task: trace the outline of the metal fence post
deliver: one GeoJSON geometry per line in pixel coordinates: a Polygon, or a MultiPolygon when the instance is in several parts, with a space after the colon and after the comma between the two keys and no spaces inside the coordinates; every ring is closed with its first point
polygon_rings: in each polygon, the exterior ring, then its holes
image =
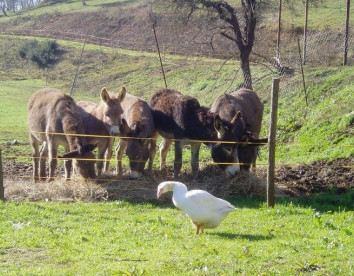
{"type": "Polygon", "coordinates": [[[0,200],[5,200],[4,193],[3,175],[2,164],[2,151],[0,147],[0,200]]]}
{"type": "Polygon", "coordinates": [[[343,64],[344,66],[347,65],[347,61],[348,47],[349,27],[349,23],[350,9],[350,0],[347,0],[346,17],[345,37],[344,44],[344,51],[343,64]]]}

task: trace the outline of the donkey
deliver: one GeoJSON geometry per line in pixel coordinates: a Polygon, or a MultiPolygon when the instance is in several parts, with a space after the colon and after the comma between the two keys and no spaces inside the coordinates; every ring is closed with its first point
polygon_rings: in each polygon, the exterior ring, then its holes
{"type": "MultiPolygon", "coordinates": [[[[162,170],[165,164],[167,152],[172,143],[172,139],[176,139],[175,144],[174,179],[178,178],[182,165],[182,149],[185,144],[191,144],[191,165],[193,178],[196,180],[199,168],[199,152],[202,140],[207,144],[213,144],[209,141],[218,141],[218,132],[223,132],[223,138],[232,138],[228,136],[228,122],[221,122],[220,116],[216,113],[211,113],[208,109],[201,107],[197,99],[182,94],[175,90],[163,89],[154,93],[151,99],[150,104],[156,128],[160,134],[164,139],[160,146],[160,165],[162,170]],[[217,129],[221,127],[225,129],[217,129]]],[[[224,170],[228,174],[235,175],[236,171],[236,166],[229,166],[224,170]]],[[[236,128],[243,128],[242,122],[237,117],[234,123],[236,128]]]]}
{"type": "Polygon", "coordinates": [[[94,155],[91,151],[97,146],[89,143],[86,138],[82,136],[84,129],[78,107],[73,99],[69,96],[54,88],[45,88],[34,93],[30,99],[28,105],[28,124],[30,135],[30,141],[33,151],[33,177],[35,181],[46,179],[46,169],[45,162],[48,157],[49,165],[49,181],[54,180],[54,173],[57,165],[57,150],[59,145],[64,146],[66,153],[58,157],[71,159],[65,161],[65,178],[70,179],[72,162],[71,158],[75,158],[75,167],[84,179],[92,179],[96,178],[94,164],[90,159],[94,159],[94,155]],[[39,151],[39,143],[42,143],[42,147],[39,151]]]}
{"type": "MultiPolygon", "coordinates": [[[[215,162],[222,162],[228,159],[232,162],[239,163],[241,170],[249,170],[251,164],[255,167],[256,160],[259,146],[268,142],[268,139],[259,139],[264,107],[257,95],[254,91],[244,88],[238,90],[229,94],[224,94],[218,97],[212,105],[210,109],[211,112],[217,112],[221,118],[221,122],[230,122],[231,130],[231,140],[237,142],[234,144],[219,143],[214,145],[212,149],[212,155],[215,162]],[[240,117],[244,125],[244,129],[234,127],[234,121],[236,117],[240,117]]],[[[222,132],[217,134],[220,139],[224,140],[224,133],[222,132]]],[[[225,164],[220,164],[221,169],[225,168],[225,164]]],[[[224,127],[219,127],[218,129],[224,130],[224,127]]],[[[230,136],[230,132],[226,135],[230,136]]]]}
{"type": "Polygon", "coordinates": [[[122,134],[116,149],[116,153],[117,165],[116,170],[118,175],[122,177],[122,159],[125,149],[128,156],[130,167],[130,178],[135,179],[140,178],[143,174],[144,168],[147,161],[149,158],[148,171],[151,171],[156,150],[156,141],[157,131],[156,133],[154,122],[151,111],[147,102],[138,97],[127,93],[124,99],[121,103],[123,109],[122,120],[123,125],[122,134]],[[132,137],[132,139],[126,138],[128,137],[132,137]]]}
{"type": "Polygon", "coordinates": [[[87,137],[87,138],[90,143],[98,143],[98,160],[96,161],[97,175],[101,176],[103,168],[105,154],[110,144],[110,136],[115,135],[120,135],[122,128],[122,122],[121,118],[123,111],[121,104],[126,94],[126,88],[123,86],[120,91],[116,94],[107,90],[107,88],[103,87],[100,94],[101,100],[99,104],[94,103],[90,101],[86,101],[82,100],[77,103],[83,123],[85,134],[91,135],[87,137]]]}

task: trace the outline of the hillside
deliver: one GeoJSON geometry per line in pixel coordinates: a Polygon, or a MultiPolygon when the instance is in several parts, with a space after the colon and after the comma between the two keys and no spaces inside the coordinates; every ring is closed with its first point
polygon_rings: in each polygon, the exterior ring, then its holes
{"type": "MultiPolygon", "coordinates": [[[[105,1],[87,1],[88,7],[82,7],[79,0],[48,6],[41,6],[31,10],[13,13],[6,17],[0,16],[0,71],[0,94],[9,100],[2,101],[1,120],[5,121],[0,128],[2,143],[16,139],[27,141],[26,118],[26,102],[33,91],[46,85],[55,86],[66,92],[70,92],[72,82],[77,69],[85,35],[87,39],[78,72],[79,76],[73,92],[74,98],[98,98],[98,92],[104,85],[114,90],[124,84],[128,87],[128,91],[142,97],[148,101],[153,92],[164,85],[150,22],[145,1],[105,1]],[[32,39],[29,35],[37,36],[39,41],[45,41],[45,37],[56,38],[60,46],[61,53],[54,65],[49,68],[47,74],[32,63],[21,59],[18,55],[19,48],[24,42],[32,39]],[[16,117],[16,127],[11,123],[13,119],[7,119],[14,114],[22,114],[16,117]],[[15,129],[20,136],[12,134],[15,129]],[[14,102],[19,103],[10,108],[14,102]]],[[[277,163],[304,163],[322,159],[329,160],[342,157],[352,157],[354,153],[353,128],[354,115],[352,106],[354,85],[352,79],[354,74],[353,61],[353,42],[349,52],[349,66],[344,67],[340,66],[340,39],[332,40],[342,34],[338,25],[339,19],[326,21],[324,25],[311,21],[310,28],[314,38],[318,37],[320,44],[315,47],[309,47],[312,53],[305,68],[308,104],[306,105],[295,40],[299,31],[301,13],[284,16],[283,51],[283,59],[294,73],[282,76],[279,105],[277,163]]],[[[196,34],[204,23],[200,18],[186,24],[181,19],[181,15],[159,11],[155,8],[158,19],[157,29],[168,86],[198,98],[203,105],[209,106],[221,93],[234,91],[242,81],[237,60],[220,58],[225,57],[229,58],[233,50],[226,41],[218,40],[216,52],[212,52],[203,44],[196,47],[196,34]]],[[[271,83],[271,78],[278,75],[269,63],[274,53],[275,38],[274,16],[276,9],[262,18],[259,25],[252,66],[255,89],[265,104],[265,110],[262,136],[267,136],[269,121],[269,94],[271,83]]],[[[325,0],[323,5],[316,8],[319,13],[331,18],[343,12],[345,1],[337,2],[337,9],[333,9],[333,3],[325,0]],[[327,11],[332,10],[332,16],[327,11]]],[[[266,161],[266,149],[262,149],[260,164],[266,161]]],[[[199,35],[208,36],[209,29],[199,35]]],[[[285,9],[284,14],[290,14],[285,9]]]]}
{"type": "MultiPolygon", "coordinates": [[[[146,0],[115,1],[111,0],[100,1],[92,0],[87,2],[87,6],[82,6],[80,1],[60,1],[56,4],[43,4],[31,10],[9,13],[8,17],[0,16],[0,27],[1,33],[22,34],[82,41],[85,37],[92,43],[134,50],[157,52],[146,0]]],[[[198,13],[188,21],[184,13],[166,6],[162,9],[159,5],[152,5],[152,14],[156,23],[156,29],[161,48],[164,53],[199,56],[223,57],[227,58],[234,57],[237,52],[235,45],[216,33],[213,23],[202,13],[198,13]],[[212,47],[209,39],[214,36],[212,47]]],[[[310,6],[308,48],[308,61],[316,64],[329,65],[338,65],[342,62],[340,49],[344,39],[344,29],[346,0],[338,1],[321,1],[319,5],[310,6]]],[[[295,5],[291,8],[285,3],[283,7],[281,43],[281,49],[283,60],[288,66],[298,58],[296,39],[302,37],[303,21],[303,4],[295,5]]],[[[259,18],[255,44],[252,59],[259,62],[264,62],[264,58],[269,62],[275,54],[277,31],[277,19],[278,6],[274,3],[265,9],[259,18]]],[[[351,49],[349,58],[353,63],[353,32],[351,32],[349,44],[351,49]]],[[[350,17],[351,27],[354,23],[354,18],[350,17]]],[[[233,0],[229,3],[239,3],[233,0]]]]}

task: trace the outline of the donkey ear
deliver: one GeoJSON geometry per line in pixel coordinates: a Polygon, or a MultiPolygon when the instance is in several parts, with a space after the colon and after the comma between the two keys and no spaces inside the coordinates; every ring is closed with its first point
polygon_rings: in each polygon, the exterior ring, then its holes
{"type": "Polygon", "coordinates": [[[225,133],[225,128],[223,123],[218,113],[217,112],[214,116],[214,127],[217,132],[218,139],[222,139],[225,133]]]}
{"type": "Polygon", "coordinates": [[[237,120],[240,118],[241,118],[242,115],[240,111],[237,111],[235,115],[231,121],[231,124],[234,125],[235,125],[237,120]]]}
{"type": "Polygon", "coordinates": [[[125,97],[126,93],[126,87],[124,86],[122,86],[120,91],[117,95],[117,100],[120,102],[122,102],[125,97]]]}
{"type": "Polygon", "coordinates": [[[232,127],[233,128],[234,128],[238,125],[237,122],[239,119],[242,124],[243,128],[246,129],[246,123],[242,114],[241,111],[238,111],[233,118],[230,123],[231,123],[232,127]]]}
{"type": "Polygon", "coordinates": [[[111,98],[110,97],[106,87],[102,88],[100,95],[103,102],[108,103],[111,98]]]}
{"type": "Polygon", "coordinates": [[[57,156],[57,158],[64,159],[68,159],[77,158],[75,157],[79,156],[79,152],[78,150],[74,150],[74,151],[67,152],[62,155],[57,156]]]}

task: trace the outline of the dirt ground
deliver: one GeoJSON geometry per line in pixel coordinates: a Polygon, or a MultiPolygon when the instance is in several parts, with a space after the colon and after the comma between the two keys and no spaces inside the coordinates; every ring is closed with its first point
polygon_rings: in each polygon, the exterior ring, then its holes
{"type": "MultiPolygon", "coordinates": [[[[5,192],[5,198],[9,200],[26,200],[33,201],[42,200],[70,202],[75,201],[89,201],[118,200],[125,199],[139,202],[152,200],[156,199],[156,188],[159,183],[166,180],[172,180],[173,167],[168,167],[164,173],[157,170],[148,173],[138,180],[131,180],[126,176],[119,179],[114,175],[113,170],[103,176],[101,180],[93,182],[84,181],[78,178],[71,181],[64,181],[63,177],[64,173],[62,165],[58,167],[58,181],[36,183],[32,182],[32,165],[13,161],[3,163],[3,169],[5,192]]],[[[289,196],[295,197],[317,193],[333,188],[338,194],[354,188],[354,171],[353,166],[354,158],[343,158],[330,161],[317,161],[311,164],[291,166],[277,166],[276,171],[276,197],[289,196]]],[[[189,171],[182,171],[180,181],[186,183],[190,189],[196,188],[205,189],[217,196],[223,197],[231,195],[244,195],[249,196],[266,194],[266,167],[260,167],[252,172],[243,173],[232,179],[226,177],[216,165],[208,165],[200,168],[199,181],[193,181],[189,171]]],[[[129,175],[127,170],[124,175],[129,175]]]]}

